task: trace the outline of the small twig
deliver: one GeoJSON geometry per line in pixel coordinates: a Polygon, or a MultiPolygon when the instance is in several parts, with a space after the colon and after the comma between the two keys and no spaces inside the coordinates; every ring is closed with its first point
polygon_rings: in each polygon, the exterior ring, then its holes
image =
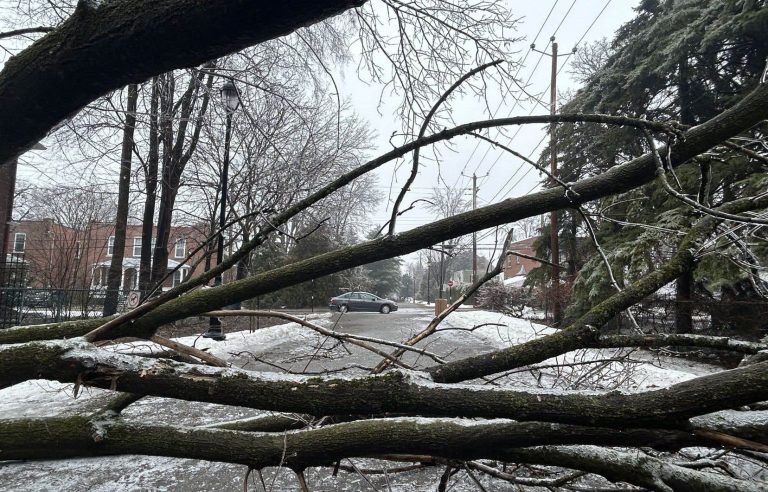
{"type": "Polygon", "coordinates": [[[310,492],[303,470],[299,471],[294,472],[296,473],[300,489],[303,492],[310,492]]]}
{"type": "Polygon", "coordinates": [[[549,266],[554,266],[554,264],[548,260],[537,257],[513,251],[508,251],[507,254],[512,256],[516,256],[531,260],[536,261],[549,266]]]}
{"type": "MultiPolygon", "coordinates": [[[[454,91],[465,81],[476,74],[481,72],[490,67],[500,64],[504,60],[497,60],[484,64],[468,72],[460,78],[446,90],[434,105],[426,116],[422,124],[416,140],[423,138],[430,123],[434,115],[440,106],[446,101],[450,94],[454,91]]],[[[408,190],[415,180],[418,170],[420,151],[420,146],[414,150],[413,156],[411,173],[405,183],[397,197],[394,204],[392,214],[389,223],[388,233],[390,236],[394,234],[399,207],[403,200],[408,190]]]]}
{"type": "Polygon", "coordinates": [[[545,168],[545,167],[540,166],[532,160],[508,147],[492,139],[475,132],[471,132],[468,134],[483,140],[519,158],[532,166],[565,189],[565,197],[570,199],[571,196],[576,197],[580,196],[577,192],[570,187],[569,184],[564,182],[545,168]]]}
{"type": "MultiPolygon", "coordinates": [[[[576,207],[576,211],[580,214],[585,223],[592,242],[599,254],[609,274],[609,277],[612,285],[617,292],[622,292],[623,290],[617,281],[610,263],[597,238],[596,232],[595,232],[588,216],[584,212],[581,207],[576,207]]],[[[642,331],[638,324],[634,315],[629,307],[627,307],[626,312],[637,333],[642,333],[642,331]]]]}
{"type": "Polygon", "coordinates": [[[694,429],[693,433],[700,436],[728,446],[760,452],[768,452],[768,445],[754,441],[714,431],[699,429],[694,429]]]}
{"type": "Polygon", "coordinates": [[[248,481],[250,476],[254,469],[255,468],[253,468],[249,466],[245,475],[243,485],[243,492],[248,492],[248,481]]]}
{"type": "Polygon", "coordinates": [[[354,463],[351,459],[346,460],[348,461],[355,472],[365,480],[368,484],[374,491],[378,492],[378,490],[375,486],[370,480],[354,463]]]}
{"type": "Polygon", "coordinates": [[[487,492],[485,488],[472,472],[466,462],[465,461],[464,466],[465,470],[469,476],[482,492],[487,492]]]}
{"type": "Polygon", "coordinates": [[[56,28],[52,27],[40,26],[39,27],[35,27],[18,29],[10,31],[2,32],[0,34],[0,39],[28,34],[37,33],[47,33],[52,31],[56,28]]]}

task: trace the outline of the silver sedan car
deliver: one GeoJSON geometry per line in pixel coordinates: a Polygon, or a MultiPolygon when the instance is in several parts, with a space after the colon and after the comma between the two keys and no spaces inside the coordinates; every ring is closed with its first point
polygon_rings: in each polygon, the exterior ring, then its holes
{"type": "Polygon", "coordinates": [[[329,305],[331,311],[345,312],[350,311],[356,311],[379,312],[383,314],[387,314],[392,311],[397,311],[398,305],[392,300],[382,298],[373,294],[365,292],[349,292],[332,298],[331,297],[329,305]]]}

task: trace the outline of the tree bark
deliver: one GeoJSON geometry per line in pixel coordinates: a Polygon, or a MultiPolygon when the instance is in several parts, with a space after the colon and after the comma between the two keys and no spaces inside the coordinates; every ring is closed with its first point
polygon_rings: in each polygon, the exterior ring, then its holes
{"type": "MultiPolygon", "coordinates": [[[[153,255],[151,283],[159,287],[167,273],[168,265],[168,251],[175,199],[178,193],[183,172],[196,147],[200,134],[203,118],[207,110],[213,82],[213,75],[208,75],[197,116],[192,134],[187,137],[187,127],[194,111],[198,93],[205,73],[201,71],[191,77],[187,88],[179,103],[180,109],[174,143],[173,118],[173,85],[166,91],[162,116],[163,154],[163,161],[160,204],[158,212],[156,235],[156,242],[153,255]]],[[[209,63],[205,68],[212,68],[215,66],[209,63]]],[[[172,75],[168,75],[169,80],[173,80],[172,75]]]]}
{"type": "MultiPolygon", "coordinates": [[[[676,303],[674,333],[693,333],[693,292],[694,284],[693,271],[687,271],[677,278],[675,283],[676,303]]],[[[688,59],[683,59],[679,62],[678,81],[677,86],[680,111],[680,122],[686,125],[695,125],[695,119],[693,111],[694,105],[691,96],[691,89],[689,77],[688,63],[688,59]]]]}
{"type": "Polygon", "coordinates": [[[446,458],[466,460],[479,458],[504,459],[509,448],[534,445],[586,443],[610,445],[654,447],[666,450],[705,444],[701,439],[681,431],[635,429],[621,430],[530,422],[522,423],[507,421],[471,421],[460,419],[424,419],[404,418],[368,420],[339,424],[293,433],[254,433],[222,429],[145,425],[106,418],[91,419],[75,416],[0,421],[0,459],[47,459],[86,456],[136,454],[168,456],[243,464],[256,468],[282,465],[299,470],[309,466],[330,465],[342,458],[406,453],[425,454],[446,458]]]}
{"type": "Polygon", "coordinates": [[[631,394],[615,392],[600,394],[534,392],[490,387],[436,385],[426,375],[393,371],[380,375],[350,378],[297,376],[186,364],[163,359],[158,360],[114,353],[79,340],[54,341],[0,346],[0,389],[30,379],[41,378],[131,393],[279,411],[326,415],[402,413],[438,416],[497,418],[619,428],[636,427],[687,429],[689,418],[721,410],[734,408],[768,399],[768,362],[761,362],[679,383],[664,389],[631,394]]]}
{"type": "Polygon", "coordinates": [[[138,96],[138,84],[130,84],[127,89],[127,99],[121,156],[121,160],[118,189],[118,200],[115,224],[113,253],[108,273],[106,294],[104,302],[103,315],[108,316],[117,313],[119,292],[122,287],[123,261],[125,251],[129,203],[131,167],[136,123],[136,112],[138,96]]]}
{"type": "Polygon", "coordinates": [[[157,197],[157,183],[158,179],[160,135],[159,131],[159,100],[160,96],[159,77],[153,77],[152,82],[149,121],[150,126],[149,135],[149,149],[145,172],[145,190],[146,194],[142,222],[142,238],[139,281],[139,288],[141,292],[142,298],[148,293],[151,285],[151,268],[153,251],[154,223],[155,209],[157,197]]]}

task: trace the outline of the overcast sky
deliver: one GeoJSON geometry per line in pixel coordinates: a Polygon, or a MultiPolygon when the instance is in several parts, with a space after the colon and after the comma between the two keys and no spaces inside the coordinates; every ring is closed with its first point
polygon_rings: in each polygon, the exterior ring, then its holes
{"type": "MultiPolygon", "coordinates": [[[[541,99],[548,105],[551,59],[528,49],[534,39],[538,49],[550,51],[549,38],[555,34],[560,54],[568,53],[580,39],[580,46],[602,38],[612,39],[617,28],[632,18],[637,1],[619,0],[544,0],[536,2],[509,0],[514,16],[521,17],[517,35],[526,38],[517,44],[518,60],[525,59],[517,77],[523,83],[528,83],[528,93],[541,94],[541,99]]],[[[418,177],[404,203],[429,196],[433,187],[447,185],[465,188],[469,199],[472,173],[477,173],[479,186],[478,206],[529,193],[537,188],[541,179],[538,173],[522,161],[471,137],[455,139],[453,151],[444,152],[440,164],[429,162],[422,166],[418,177]]],[[[361,83],[348,75],[340,84],[343,96],[350,99],[356,111],[369,120],[378,134],[376,145],[379,153],[390,149],[389,136],[400,127],[393,114],[397,104],[394,99],[383,107],[378,107],[380,87],[361,83]]],[[[394,165],[389,165],[379,170],[379,190],[383,196],[379,208],[372,216],[375,223],[382,224],[389,219],[392,203],[410,171],[410,165],[404,166],[393,176],[394,165]]],[[[536,161],[546,143],[545,125],[529,125],[519,130],[513,129],[499,141],[536,161]]],[[[489,94],[491,109],[498,109],[494,116],[501,117],[549,113],[548,108],[529,103],[518,104],[514,94],[489,94]]],[[[453,116],[457,123],[486,119],[489,115],[483,112],[484,104],[472,97],[458,101],[452,100],[453,116]]],[[[398,220],[397,231],[403,231],[434,220],[430,212],[422,207],[412,211],[398,220]]],[[[568,65],[572,58],[561,56],[559,60],[560,69],[557,85],[560,95],[579,86],[571,77],[568,65]]],[[[485,245],[492,241],[490,236],[478,242],[485,245]]]]}

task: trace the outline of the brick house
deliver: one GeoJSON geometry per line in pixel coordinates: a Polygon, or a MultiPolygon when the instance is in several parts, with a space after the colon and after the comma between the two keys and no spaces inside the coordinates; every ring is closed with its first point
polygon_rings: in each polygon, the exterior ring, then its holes
{"type": "MultiPolygon", "coordinates": [[[[106,223],[92,223],[83,229],[72,228],[58,224],[50,219],[11,222],[9,233],[8,259],[25,262],[27,286],[37,288],[84,289],[105,289],[109,267],[114,253],[114,225],[106,223]]],[[[141,224],[127,226],[126,241],[122,271],[121,290],[125,291],[138,289],[138,284],[141,242],[141,224]]],[[[173,269],[186,259],[187,255],[203,241],[205,236],[198,228],[187,226],[175,226],[170,229],[168,270],[173,269]]],[[[163,283],[164,290],[177,285],[190,276],[202,270],[202,265],[194,265],[203,255],[199,252],[163,283]]]]}
{"type": "MultiPolygon", "coordinates": [[[[510,279],[514,277],[525,277],[533,269],[542,265],[540,262],[526,258],[513,255],[508,255],[504,265],[504,279],[510,279]]],[[[532,237],[509,244],[509,251],[517,252],[531,256],[536,256],[535,251],[533,246],[538,238],[532,237]]]]}

